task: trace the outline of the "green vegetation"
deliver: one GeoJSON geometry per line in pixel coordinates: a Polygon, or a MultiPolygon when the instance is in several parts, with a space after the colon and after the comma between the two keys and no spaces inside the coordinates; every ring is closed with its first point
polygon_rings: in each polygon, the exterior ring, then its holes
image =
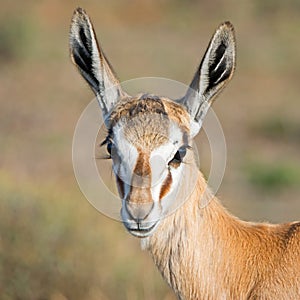
{"type": "Polygon", "coordinates": [[[30,44],[32,41],[33,27],[32,29],[30,22],[26,18],[22,17],[6,18],[0,19],[0,63],[6,62],[19,61],[27,55],[31,48],[30,44]]]}
{"type": "Polygon", "coordinates": [[[256,162],[248,165],[246,171],[249,180],[254,186],[269,192],[275,191],[286,188],[294,187],[300,184],[300,167],[291,164],[283,163],[278,163],[274,162],[273,164],[262,162],[256,162]]]}

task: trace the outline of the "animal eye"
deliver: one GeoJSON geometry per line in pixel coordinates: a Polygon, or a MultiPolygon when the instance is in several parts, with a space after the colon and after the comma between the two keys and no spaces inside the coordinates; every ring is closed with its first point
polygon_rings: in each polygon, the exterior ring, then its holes
{"type": "Polygon", "coordinates": [[[102,146],[106,145],[106,150],[108,154],[109,155],[105,155],[101,158],[106,159],[111,159],[112,157],[112,153],[113,155],[115,151],[113,149],[113,144],[112,140],[109,137],[105,137],[107,138],[99,145],[102,146]]]}
{"type": "Polygon", "coordinates": [[[111,158],[112,148],[112,142],[108,141],[107,146],[107,151],[111,158]]]}
{"type": "Polygon", "coordinates": [[[179,148],[178,151],[177,151],[172,159],[172,160],[169,161],[169,165],[172,164],[180,164],[185,156],[187,151],[187,147],[185,146],[183,146],[179,148]]]}

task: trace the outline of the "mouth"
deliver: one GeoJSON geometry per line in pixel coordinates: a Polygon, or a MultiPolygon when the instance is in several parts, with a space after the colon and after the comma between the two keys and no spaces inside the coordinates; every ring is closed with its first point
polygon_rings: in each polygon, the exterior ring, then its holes
{"type": "Polygon", "coordinates": [[[135,223],[129,223],[125,222],[123,223],[126,228],[133,236],[141,238],[144,238],[149,236],[152,235],[156,228],[159,222],[158,221],[153,224],[152,222],[150,226],[143,226],[143,224],[135,223]]]}

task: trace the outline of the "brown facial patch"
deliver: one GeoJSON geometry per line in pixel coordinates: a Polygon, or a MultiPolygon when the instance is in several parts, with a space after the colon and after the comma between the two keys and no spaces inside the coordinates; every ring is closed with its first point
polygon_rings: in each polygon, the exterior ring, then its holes
{"type": "Polygon", "coordinates": [[[159,196],[159,200],[161,200],[169,191],[171,187],[172,181],[172,176],[170,172],[169,172],[167,177],[164,182],[161,188],[160,194],[159,196]]]}
{"type": "Polygon", "coordinates": [[[151,169],[150,164],[149,162],[150,158],[148,153],[143,153],[141,149],[138,149],[139,153],[138,159],[137,160],[136,165],[134,169],[134,174],[138,176],[139,177],[150,177],[151,175],[151,169]]]}
{"type": "Polygon", "coordinates": [[[128,201],[136,203],[147,203],[152,202],[152,197],[150,187],[151,189],[151,169],[149,161],[150,158],[148,153],[143,152],[138,148],[139,154],[133,174],[132,178],[130,191],[128,201]]]}

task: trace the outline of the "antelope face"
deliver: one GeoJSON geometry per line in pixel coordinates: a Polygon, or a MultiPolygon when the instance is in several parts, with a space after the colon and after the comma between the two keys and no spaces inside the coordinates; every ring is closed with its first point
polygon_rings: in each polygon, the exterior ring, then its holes
{"type": "Polygon", "coordinates": [[[107,149],[113,161],[113,167],[122,204],[121,216],[124,224],[130,233],[139,237],[149,236],[155,229],[159,222],[168,212],[172,204],[171,200],[175,198],[186,163],[194,157],[190,153],[189,136],[189,125],[190,119],[188,114],[180,105],[168,100],[149,95],[144,95],[121,101],[110,115],[110,133],[106,139],[107,149]],[[177,111],[177,116],[181,116],[180,120],[173,115],[171,111],[177,111]]]}
{"type": "Polygon", "coordinates": [[[228,22],[221,25],[214,34],[198,69],[185,96],[181,99],[173,101],[169,99],[146,94],[132,97],[123,91],[119,82],[115,76],[110,64],[99,45],[91,22],[84,10],[78,8],[74,13],[71,25],[70,36],[70,47],[71,59],[94,92],[101,108],[109,134],[104,142],[113,162],[113,168],[122,204],[121,214],[123,222],[128,231],[138,237],[147,237],[155,231],[161,219],[167,215],[178,196],[183,185],[191,179],[188,172],[188,166],[193,165],[193,154],[190,150],[193,137],[199,132],[204,118],[212,102],[232,76],[235,64],[235,43],[233,27],[228,22]]]}

